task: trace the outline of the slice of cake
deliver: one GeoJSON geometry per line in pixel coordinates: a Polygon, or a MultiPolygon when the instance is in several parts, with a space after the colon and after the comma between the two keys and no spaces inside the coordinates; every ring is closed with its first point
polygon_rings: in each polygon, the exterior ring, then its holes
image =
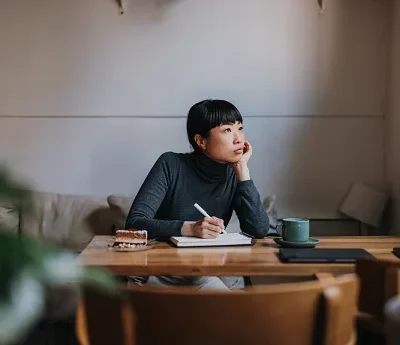
{"type": "Polygon", "coordinates": [[[116,237],[114,242],[113,247],[124,248],[135,248],[141,246],[146,246],[147,244],[147,232],[148,231],[144,230],[128,229],[130,230],[117,230],[116,233],[116,237]]]}

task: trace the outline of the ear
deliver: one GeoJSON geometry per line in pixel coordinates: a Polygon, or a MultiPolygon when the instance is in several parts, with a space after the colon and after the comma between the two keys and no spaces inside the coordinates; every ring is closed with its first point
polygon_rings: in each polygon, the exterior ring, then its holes
{"type": "Polygon", "coordinates": [[[198,147],[203,150],[206,150],[207,144],[207,139],[202,137],[201,135],[197,134],[194,137],[194,139],[198,147]]]}

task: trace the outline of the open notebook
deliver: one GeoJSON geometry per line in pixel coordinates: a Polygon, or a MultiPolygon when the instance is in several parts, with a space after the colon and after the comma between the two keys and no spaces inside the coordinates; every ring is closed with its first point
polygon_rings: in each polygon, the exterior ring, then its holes
{"type": "Polygon", "coordinates": [[[178,247],[196,247],[219,246],[225,246],[248,245],[252,245],[252,238],[246,236],[239,233],[230,233],[226,234],[220,234],[217,238],[213,239],[203,239],[194,237],[174,236],[169,239],[178,247]]]}

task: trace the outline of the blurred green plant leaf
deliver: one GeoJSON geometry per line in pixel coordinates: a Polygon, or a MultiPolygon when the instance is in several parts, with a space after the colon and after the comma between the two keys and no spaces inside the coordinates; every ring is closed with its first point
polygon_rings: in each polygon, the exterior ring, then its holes
{"type": "MultiPolygon", "coordinates": [[[[114,293],[118,291],[116,280],[110,275],[101,269],[81,265],[76,254],[59,247],[42,242],[38,239],[13,233],[0,224],[0,314],[2,319],[0,323],[0,342],[11,342],[21,336],[21,332],[26,331],[26,327],[33,326],[35,321],[31,318],[38,317],[40,310],[25,313],[21,304],[23,297],[28,295],[25,291],[24,296],[16,296],[16,291],[24,291],[23,288],[16,290],[16,286],[21,286],[21,281],[31,282],[32,286],[37,286],[36,294],[45,294],[58,285],[72,284],[77,285],[91,285],[114,293]]],[[[0,165],[0,206],[13,207],[29,212],[31,208],[31,190],[25,185],[15,180],[5,165],[0,165]]],[[[46,295],[34,299],[33,301],[46,300],[46,295]]],[[[31,310],[34,305],[25,307],[31,310]]],[[[37,309],[43,304],[37,303],[37,309]]]]}

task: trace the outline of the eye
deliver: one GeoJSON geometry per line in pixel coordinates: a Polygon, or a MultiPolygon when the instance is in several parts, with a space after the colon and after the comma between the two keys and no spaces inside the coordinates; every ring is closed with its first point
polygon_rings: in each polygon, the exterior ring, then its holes
{"type": "Polygon", "coordinates": [[[230,133],[231,131],[231,129],[229,128],[225,128],[224,131],[226,133],[230,133]]]}
{"type": "Polygon", "coordinates": [[[243,126],[240,126],[239,129],[241,131],[243,131],[244,127],[243,129],[243,126]]]}

